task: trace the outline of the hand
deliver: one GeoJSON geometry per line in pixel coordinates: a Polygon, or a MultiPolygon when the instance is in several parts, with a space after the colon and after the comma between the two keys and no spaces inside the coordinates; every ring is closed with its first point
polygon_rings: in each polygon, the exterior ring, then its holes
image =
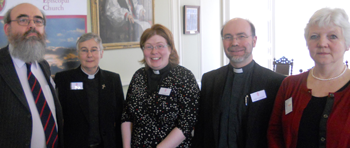
{"type": "Polygon", "coordinates": [[[127,17],[129,22],[132,22],[130,23],[134,24],[134,19],[132,15],[130,13],[127,17]]]}

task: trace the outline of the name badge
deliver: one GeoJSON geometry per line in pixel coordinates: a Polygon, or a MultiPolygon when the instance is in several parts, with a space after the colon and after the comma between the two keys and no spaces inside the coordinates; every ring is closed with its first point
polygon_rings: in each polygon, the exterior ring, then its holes
{"type": "Polygon", "coordinates": [[[164,95],[169,96],[171,92],[171,89],[167,88],[165,88],[161,87],[159,91],[160,96],[161,95],[164,95]]]}
{"type": "Polygon", "coordinates": [[[250,94],[252,101],[253,102],[255,102],[266,98],[266,94],[265,90],[260,90],[262,91],[258,91],[250,94]]]}
{"type": "Polygon", "coordinates": [[[292,104],[292,97],[291,97],[285,101],[285,115],[290,114],[288,113],[292,112],[293,105],[292,104]]]}
{"type": "Polygon", "coordinates": [[[83,90],[83,82],[71,82],[71,90],[83,90]]]}

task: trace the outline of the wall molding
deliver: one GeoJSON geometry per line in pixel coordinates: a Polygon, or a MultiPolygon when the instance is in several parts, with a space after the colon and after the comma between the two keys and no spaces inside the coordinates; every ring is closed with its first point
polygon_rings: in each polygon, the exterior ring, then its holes
{"type": "Polygon", "coordinates": [[[181,30],[182,25],[181,14],[182,14],[180,10],[181,10],[181,5],[180,0],[170,0],[170,4],[172,4],[169,6],[170,14],[170,20],[171,28],[169,28],[172,32],[174,37],[174,41],[175,47],[177,50],[180,60],[180,65],[182,65],[183,61],[182,43],[181,30]]]}

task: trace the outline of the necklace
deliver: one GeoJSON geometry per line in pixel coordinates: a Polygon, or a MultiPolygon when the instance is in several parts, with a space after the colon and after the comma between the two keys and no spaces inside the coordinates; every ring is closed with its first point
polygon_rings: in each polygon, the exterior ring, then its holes
{"type": "Polygon", "coordinates": [[[313,73],[314,67],[311,72],[312,77],[319,80],[324,81],[332,80],[338,78],[343,75],[346,71],[347,69],[345,65],[344,64],[344,68],[343,72],[339,75],[335,77],[326,79],[319,78],[315,76],[314,75],[314,71],[313,73]]]}

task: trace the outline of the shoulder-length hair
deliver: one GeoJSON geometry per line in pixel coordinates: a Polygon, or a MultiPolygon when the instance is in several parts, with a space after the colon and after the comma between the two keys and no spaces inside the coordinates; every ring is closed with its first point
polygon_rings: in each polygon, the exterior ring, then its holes
{"type": "MultiPolygon", "coordinates": [[[[162,36],[167,42],[168,46],[171,48],[171,52],[169,58],[169,62],[171,65],[173,67],[179,64],[179,57],[176,50],[174,43],[173,35],[169,29],[162,25],[158,24],[154,24],[151,28],[146,29],[141,36],[140,40],[140,44],[141,50],[143,50],[145,43],[145,42],[153,36],[156,35],[162,36]]],[[[143,65],[144,63],[146,68],[148,68],[149,67],[146,62],[144,58],[140,61],[143,65]]]]}

